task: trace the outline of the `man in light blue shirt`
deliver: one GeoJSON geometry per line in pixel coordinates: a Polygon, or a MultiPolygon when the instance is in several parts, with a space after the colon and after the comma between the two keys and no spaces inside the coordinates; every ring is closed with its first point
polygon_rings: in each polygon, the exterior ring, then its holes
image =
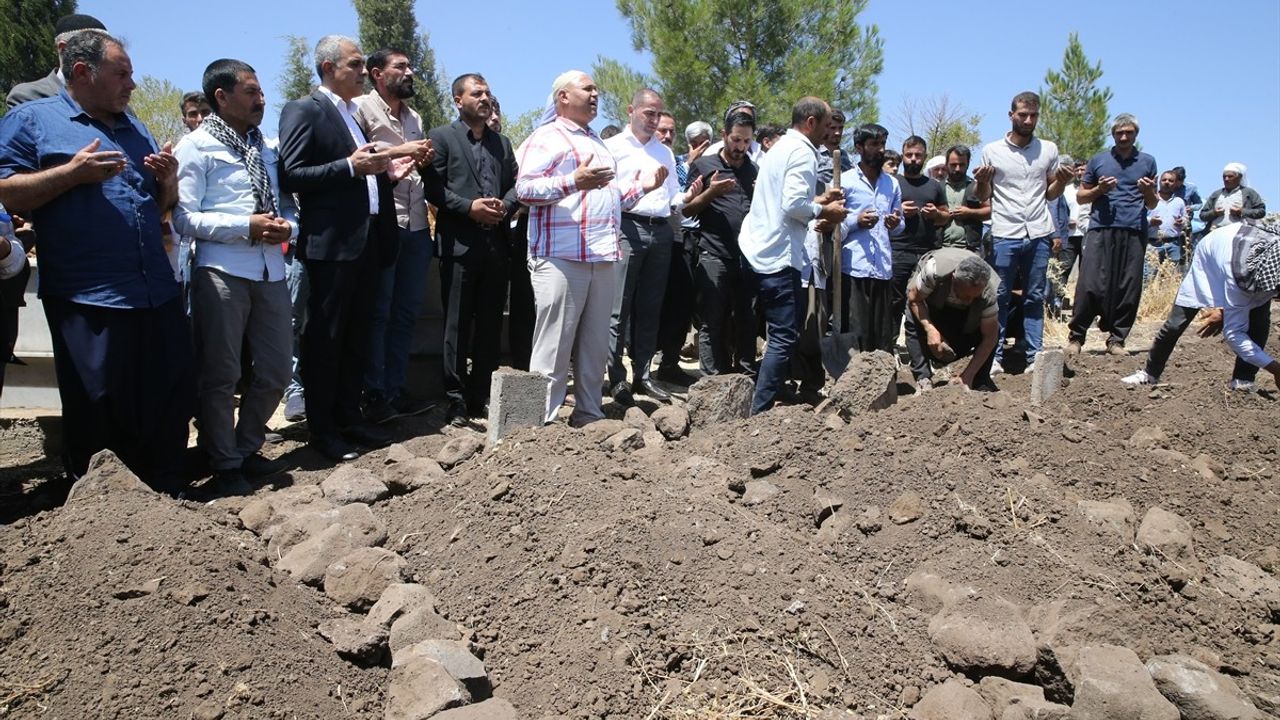
{"type": "Polygon", "coordinates": [[[220,59],[207,66],[202,85],[214,111],[179,147],[179,201],[172,218],[179,232],[194,239],[196,260],[192,283],[192,308],[200,370],[200,443],[209,456],[218,492],[246,491],[245,476],[264,476],[284,469],[284,462],[267,460],[260,454],[265,428],[291,376],[291,302],[286,284],[282,245],[297,236],[297,215],[290,195],[280,193],[277,174],[278,158],[274,144],[264,140],[258,127],[266,104],[253,67],[238,60],[220,59]],[[242,337],[253,352],[253,376],[240,401],[238,423],[234,421],[233,398],[241,373],[242,337]]]}
{"type": "Polygon", "coordinates": [[[803,262],[803,246],[809,223],[814,220],[826,221],[826,232],[846,217],[841,191],[833,188],[816,199],[817,165],[817,146],[828,134],[830,109],[826,102],[816,97],[805,97],[796,102],[792,112],[792,128],[772,146],[761,162],[752,204],[739,235],[739,247],[756,276],[758,306],[764,313],[767,330],[767,348],[758,373],[752,413],[763,412],[772,406],[785,379],[799,335],[801,319],[798,303],[801,293],[800,273],[803,262]]]}
{"type": "MultiPolygon", "coordinates": [[[[1176,195],[1177,177],[1173,171],[1166,171],[1160,175],[1157,206],[1148,213],[1148,245],[1156,250],[1158,262],[1163,263],[1166,259],[1176,264],[1182,264],[1182,240],[1185,227],[1187,214],[1185,201],[1176,195]]],[[[1155,269],[1148,261],[1144,277],[1148,278],[1154,275],[1155,269]]]]}
{"type": "Polygon", "coordinates": [[[855,346],[860,351],[882,350],[893,353],[898,331],[893,305],[893,268],[890,232],[900,224],[902,199],[899,185],[892,175],[883,171],[885,146],[888,131],[878,124],[864,124],[855,131],[854,145],[859,157],[858,165],[842,177],[844,204],[848,214],[842,224],[841,268],[845,277],[841,287],[841,302],[845,316],[838,320],[840,333],[853,333],[855,346]]]}

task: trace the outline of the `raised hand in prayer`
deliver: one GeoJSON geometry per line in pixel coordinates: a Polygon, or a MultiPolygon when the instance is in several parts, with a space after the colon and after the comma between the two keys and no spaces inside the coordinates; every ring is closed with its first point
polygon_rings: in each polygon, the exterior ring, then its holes
{"type": "Polygon", "coordinates": [[[97,151],[101,144],[100,140],[96,138],[72,157],[69,163],[72,167],[72,176],[80,183],[100,183],[118,174],[124,169],[126,162],[123,153],[118,151],[97,151]]]}
{"type": "MultiPolygon", "coordinates": [[[[593,190],[607,185],[614,177],[614,169],[606,166],[593,167],[594,153],[574,170],[573,176],[575,187],[579,190],[593,190]]],[[[665,180],[665,167],[663,169],[665,180]]]]}
{"type": "Polygon", "coordinates": [[[701,194],[704,185],[702,176],[697,176],[690,184],[685,196],[685,202],[690,202],[700,194],[701,194]]]}
{"type": "Polygon", "coordinates": [[[994,177],[995,173],[995,167],[989,164],[985,164],[977,167],[974,172],[974,177],[977,182],[990,182],[994,177]]]}
{"type": "Polygon", "coordinates": [[[687,159],[687,163],[692,164],[697,159],[702,156],[710,145],[711,141],[707,139],[695,147],[691,147],[687,159]]]}
{"type": "Polygon", "coordinates": [[[144,167],[154,174],[158,182],[165,184],[177,184],[178,161],[172,150],[172,142],[166,142],[159,152],[147,155],[143,161],[144,167]]]}
{"type": "Polygon", "coordinates": [[[668,171],[666,167],[660,165],[647,173],[638,173],[638,176],[646,193],[656,189],[664,184],[668,175],[668,171]]]}

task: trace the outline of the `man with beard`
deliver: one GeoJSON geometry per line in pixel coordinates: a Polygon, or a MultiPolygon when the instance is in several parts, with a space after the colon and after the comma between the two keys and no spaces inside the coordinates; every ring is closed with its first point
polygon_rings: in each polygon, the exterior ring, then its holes
{"type": "MultiPolygon", "coordinates": [[[[913,134],[904,141],[902,149],[902,174],[898,177],[901,196],[902,223],[892,235],[892,303],[890,320],[896,337],[896,329],[902,321],[907,301],[907,286],[910,278],[922,256],[938,247],[940,227],[950,221],[946,194],[941,184],[924,173],[927,151],[926,141],[922,138],[913,134]]],[[[916,330],[913,324],[906,324],[908,338],[916,330]]]]}
{"type": "Polygon", "coordinates": [[[1107,353],[1125,356],[1124,343],[1136,319],[1142,290],[1149,211],[1155,209],[1159,201],[1156,190],[1157,166],[1153,156],[1137,150],[1138,121],[1133,115],[1121,113],[1112,125],[1113,147],[1096,155],[1090,160],[1077,196],[1078,202],[1092,202],[1090,223],[1077,284],[1067,352],[1073,355],[1080,351],[1088,329],[1098,317],[1100,329],[1108,332],[1107,353]]]}
{"type": "Polygon", "coordinates": [[[747,156],[754,129],[754,119],[747,113],[735,112],[725,124],[721,151],[696,159],[690,168],[691,177],[700,179],[703,190],[684,207],[684,215],[698,220],[696,228],[699,257],[696,267],[699,327],[698,346],[701,372],[705,375],[754,372],[756,327],[750,271],[742,261],[737,238],[750,205],[758,169],[747,156]]]}
{"type": "Polygon", "coordinates": [[[971,151],[966,145],[954,145],[945,153],[946,177],[944,185],[947,201],[949,221],[941,230],[941,244],[945,247],[957,247],[981,254],[982,225],[991,216],[990,201],[979,201],[976,192],[976,183],[967,173],[971,160],[971,151]]]}
{"type": "MultiPolygon", "coordinates": [[[[394,262],[378,271],[372,318],[369,324],[369,360],[364,372],[365,417],[369,422],[380,424],[401,416],[416,414],[427,409],[429,404],[413,396],[404,388],[414,326],[423,298],[431,257],[431,246],[423,180],[411,156],[394,161],[396,176],[404,175],[393,187],[399,239],[399,252],[394,262]]],[[[407,55],[399,50],[379,49],[366,59],[366,67],[375,89],[357,100],[356,121],[370,141],[387,147],[425,140],[420,115],[404,101],[415,95],[414,73],[407,55]]]]}
{"type": "Polygon", "coordinates": [[[1004,342],[1014,287],[1021,287],[1026,368],[1031,367],[1041,347],[1043,332],[1044,301],[1047,288],[1047,271],[1055,227],[1047,202],[1057,199],[1074,176],[1072,169],[1059,164],[1057,145],[1033,136],[1039,117],[1040,98],[1036,93],[1027,91],[1014,96],[1009,113],[1011,131],[1003,138],[983,147],[980,166],[974,171],[978,200],[991,200],[991,232],[993,240],[994,266],[1000,279],[998,298],[1000,336],[992,369],[993,375],[1002,372],[1004,342]]]}
{"type": "Polygon", "coordinates": [[[857,166],[842,178],[845,207],[849,213],[842,225],[841,265],[844,278],[842,284],[842,304],[846,316],[836,320],[835,333],[854,333],[854,347],[860,351],[882,350],[892,352],[896,341],[900,319],[895,313],[893,282],[896,254],[892,248],[891,232],[898,227],[901,219],[902,197],[898,179],[884,171],[884,154],[888,131],[878,124],[864,124],[856,130],[853,143],[859,157],[857,166]]]}
{"type": "Polygon", "coordinates": [[[486,415],[492,372],[498,368],[503,311],[505,307],[510,253],[506,219],[515,209],[516,158],[509,140],[486,125],[492,111],[490,89],[483,75],[471,73],[455,78],[451,88],[460,119],[429,131],[436,156],[426,174],[427,199],[437,208],[436,235],[442,263],[442,298],[446,316],[444,338],[444,387],[448,400],[448,421],[455,425],[465,425],[469,419],[486,415]]]}
{"type": "Polygon", "coordinates": [[[297,236],[297,216],[292,197],[279,191],[275,142],[264,139],[259,129],[266,103],[254,69],[239,60],[222,59],[209,64],[203,76],[203,88],[213,110],[178,146],[179,202],[172,217],[177,231],[196,240],[191,302],[199,364],[200,444],[208,455],[219,492],[233,493],[246,491],[245,478],[264,476],[284,469],[284,462],[266,460],[259,452],[264,440],[264,429],[291,376],[291,311],[281,246],[297,236]],[[242,373],[242,337],[247,339],[253,350],[251,379],[240,397],[238,422],[234,420],[234,394],[242,373]]]}

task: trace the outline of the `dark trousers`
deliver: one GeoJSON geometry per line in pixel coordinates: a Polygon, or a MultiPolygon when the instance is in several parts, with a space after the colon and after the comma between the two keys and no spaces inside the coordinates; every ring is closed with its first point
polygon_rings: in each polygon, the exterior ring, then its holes
{"type": "MultiPolygon", "coordinates": [[[[949,308],[937,309],[930,307],[930,321],[938,330],[943,339],[953,350],[957,359],[971,356],[982,341],[981,329],[969,330],[966,327],[970,310],[949,308]]],[[[912,312],[906,319],[906,344],[911,360],[912,373],[916,380],[933,377],[932,362],[942,363],[942,359],[935,357],[930,351],[926,342],[927,333],[912,312]]],[[[993,349],[975,376],[974,385],[980,386],[991,382],[990,373],[995,354],[993,349]]]]}
{"type": "Polygon", "coordinates": [[[3,392],[5,376],[5,371],[13,355],[19,328],[18,315],[20,309],[16,306],[0,306],[0,396],[3,392]]]}
{"type": "Polygon", "coordinates": [[[608,373],[610,386],[628,379],[623,359],[626,349],[631,357],[633,380],[637,382],[649,379],[651,361],[656,353],[659,323],[673,248],[673,231],[666,218],[650,223],[624,213],[621,222],[621,257],[615,265],[617,276],[611,328],[611,357],[608,373]]]}
{"type": "Polygon", "coordinates": [[[891,315],[889,319],[893,328],[894,342],[896,346],[897,329],[902,325],[906,308],[908,283],[919,261],[919,255],[893,247],[892,256],[892,278],[891,315]]]}
{"type": "Polygon", "coordinates": [[[800,312],[802,293],[800,274],[798,270],[789,267],[771,274],[755,274],[757,286],[757,303],[763,312],[766,324],[767,340],[765,353],[760,365],[752,407],[752,415],[772,408],[779,390],[787,378],[792,355],[799,339],[802,316],[800,312]]]}
{"type": "Polygon", "coordinates": [[[1050,278],[1051,289],[1050,298],[1051,310],[1056,314],[1061,308],[1062,303],[1065,298],[1066,287],[1076,262],[1081,255],[1083,243],[1083,236],[1078,235],[1067,238],[1054,258],[1058,264],[1057,273],[1050,278]]]}
{"type": "Polygon", "coordinates": [[[63,461],[68,474],[76,478],[85,474],[93,453],[110,448],[139,478],[158,491],[174,493],[182,488],[182,459],[187,443],[189,422],[195,410],[195,389],[191,340],[181,297],[149,309],[120,309],[88,305],[46,297],[43,302],[52,338],[55,368],[62,405],[64,445],[63,461]]]}
{"type": "Polygon", "coordinates": [[[1110,333],[1107,343],[1123,345],[1136,319],[1141,296],[1146,243],[1140,231],[1120,228],[1089,229],[1085,237],[1080,274],[1077,281],[1072,318],[1069,324],[1071,341],[1083,343],[1088,330],[1096,317],[1100,329],[1110,333]]]}
{"type": "Polygon", "coordinates": [[[703,374],[712,375],[736,372],[755,374],[756,322],[754,308],[754,278],[751,270],[742,259],[725,259],[702,252],[696,269],[699,327],[698,342],[700,369],[703,374]]]}
{"type": "Polygon", "coordinates": [[[306,318],[302,329],[301,356],[301,374],[305,388],[305,401],[308,425],[313,439],[320,437],[334,441],[342,430],[361,424],[363,420],[359,405],[370,350],[369,333],[380,269],[376,262],[376,240],[371,229],[364,251],[358,259],[349,261],[303,260],[310,288],[306,318]]]}
{"type": "Polygon", "coordinates": [[[499,365],[502,313],[506,303],[506,292],[509,275],[507,245],[495,232],[486,237],[476,239],[463,256],[442,258],[442,300],[445,312],[445,325],[443,346],[444,388],[452,412],[479,415],[488,400],[492,375],[499,365]]]}
{"type": "Polygon", "coordinates": [[[826,381],[826,371],[822,363],[821,340],[831,328],[831,310],[830,303],[832,296],[830,288],[806,287],[802,286],[801,293],[797,301],[800,330],[800,335],[792,356],[792,377],[799,382],[799,389],[803,392],[819,392],[826,381]]]}
{"type": "Polygon", "coordinates": [[[660,356],[659,367],[677,369],[680,355],[693,320],[697,281],[696,270],[698,258],[688,228],[682,228],[675,231],[683,240],[674,245],[672,250],[666,290],[659,325],[657,346],[660,356]]]}
{"type": "Polygon", "coordinates": [[[527,239],[528,217],[526,213],[521,215],[512,233],[508,248],[509,299],[508,306],[508,344],[512,368],[528,371],[530,362],[536,316],[536,308],[528,262],[528,248],[527,239]]]}
{"type": "MultiPolygon", "coordinates": [[[[1158,378],[1162,375],[1177,342],[1199,312],[1199,308],[1191,308],[1180,306],[1175,304],[1153,342],[1146,365],[1146,371],[1150,376],[1158,378]]],[[[1248,327],[1248,337],[1260,346],[1265,346],[1270,333],[1270,303],[1266,303],[1250,311],[1248,327]]],[[[1234,364],[1232,379],[1253,382],[1259,368],[1237,357],[1234,364]]]]}
{"type": "Polygon", "coordinates": [[[852,334],[854,339],[853,347],[862,352],[881,350],[892,353],[895,347],[902,310],[896,301],[894,281],[871,278],[859,278],[844,276],[841,288],[843,309],[845,316],[838,332],[852,334]]]}

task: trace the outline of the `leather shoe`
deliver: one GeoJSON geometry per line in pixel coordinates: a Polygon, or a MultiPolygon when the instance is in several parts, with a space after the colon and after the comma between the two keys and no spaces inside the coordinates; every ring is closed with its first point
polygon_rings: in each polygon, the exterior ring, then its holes
{"type": "Polygon", "coordinates": [[[313,437],[309,443],[310,447],[324,457],[334,462],[348,462],[359,458],[359,452],[344,440],[336,437],[313,437]]]}
{"type": "Polygon", "coordinates": [[[361,424],[345,428],[341,432],[342,437],[349,442],[364,447],[373,449],[386,447],[391,444],[392,438],[390,434],[371,425],[361,424]]]}
{"type": "Polygon", "coordinates": [[[241,469],[245,476],[253,478],[265,477],[285,471],[289,466],[289,462],[283,458],[272,460],[268,459],[258,452],[244,458],[241,469]]]}
{"type": "Polygon", "coordinates": [[[609,390],[610,397],[616,402],[625,407],[629,407],[634,406],[635,402],[632,392],[625,381],[614,384],[609,390]]]}
{"type": "Polygon", "coordinates": [[[671,394],[658,386],[651,380],[642,380],[635,383],[633,387],[633,392],[646,395],[655,400],[661,402],[669,402],[671,399],[671,394]]]}
{"type": "Polygon", "coordinates": [[[659,380],[684,387],[688,387],[695,383],[700,377],[690,373],[677,366],[660,366],[657,370],[653,372],[653,377],[659,380]]]}

